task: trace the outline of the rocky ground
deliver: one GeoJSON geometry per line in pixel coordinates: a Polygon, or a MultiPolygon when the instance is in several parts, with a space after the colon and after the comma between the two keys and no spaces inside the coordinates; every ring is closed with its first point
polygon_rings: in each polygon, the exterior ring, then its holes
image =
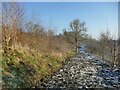
{"type": "Polygon", "coordinates": [[[100,59],[99,59],[96,57],[88,53],[85,53],[81,55],[77,55],[77,56],[72,58],[61,68],[59,72],[58,72],[50,78],[51,79],[47,82],[46,87],[49,88],[97,88],[106,87],[115,88],[113,87],[119,88],[120,86],[120,70],[116,69],[118,68],[112,69],[111,69],[107,63],[100,59]]]}

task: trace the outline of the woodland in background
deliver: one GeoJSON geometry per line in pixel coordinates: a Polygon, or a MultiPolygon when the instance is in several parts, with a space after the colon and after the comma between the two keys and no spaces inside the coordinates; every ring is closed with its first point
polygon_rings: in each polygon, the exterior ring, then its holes
{"type": "Polygon", "coordinates": [[[110,33],[109,31],[103,32],[100,35],[98,40],[94,39],[86,33],[87,31],[85,24],[85,22],[80,22],[80,20],[76,19],[70,22],[68,28],[64,29],[62,34],[56,35],[55,33],[55,29],[53,28],[47,28],[38,21],[36,20],[32,20],[32,19],[26,22],[25,16],[24,18],[25,13],[23,7],[22,9],[19,3],[12,2],[14,3],[3,3],[2,14],[2,66],[2,74],[3,86],[4,88],[9,87],[15,88],[18,87],[28,87],[37,86],[37,84],[44,86],[44,81],[45,81],[54,73],[61,68],[62,64],[64,64],[66,60],[70,57],[78,53],[78,47],[80,43],[84,43],[86,48],[86,52],[88,52],[97,55],[111,64],[111,66],[118,65],[119,67],[119,61],[120,61],[118,57],[119,56],[118,52],[119,45],[118,40],[113,37],[110,33]]]}

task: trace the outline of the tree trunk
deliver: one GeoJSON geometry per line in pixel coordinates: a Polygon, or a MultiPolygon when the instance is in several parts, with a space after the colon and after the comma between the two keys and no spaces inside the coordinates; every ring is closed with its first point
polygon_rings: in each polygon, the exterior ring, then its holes
{"type": "Polygon", "coordinates": [[[114,55],[113,56],[114,64],[116,64],[116,56],[115,51],[116,53],[116,42],[114,40],[114,55]]]}
{"type": "Polygon", "coordinates": [[[76,44],[75,51],[78,55],[78,41],[76,37],[75,42],[76,44]]]}

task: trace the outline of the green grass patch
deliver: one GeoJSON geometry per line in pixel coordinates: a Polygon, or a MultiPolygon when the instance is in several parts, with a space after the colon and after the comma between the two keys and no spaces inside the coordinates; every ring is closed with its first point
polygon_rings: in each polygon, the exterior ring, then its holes
{"type": "Polygon", "coordinates": [[[75,54],[72,51],[72,53],[70,52],[65,55],[62,57],[53,56],[49,54],[43,54],[36,52],[38,53],[31,51],[33,52],[29,52],[29,54],[15,50],[13,50],[9,49],[11,50],[6,53],[8,54],[4,54],[2,58],[3,76],[3,83],[4,81],[3,87],[17,88],[18,87],[28,87],[35,86],[37,82],[39,82],[41,78],[44,78],[45,80],[51,75],[52,75],[53,72],[55,72],[61,68],[63,62],[65,62],[65,59],[75,54]]]}

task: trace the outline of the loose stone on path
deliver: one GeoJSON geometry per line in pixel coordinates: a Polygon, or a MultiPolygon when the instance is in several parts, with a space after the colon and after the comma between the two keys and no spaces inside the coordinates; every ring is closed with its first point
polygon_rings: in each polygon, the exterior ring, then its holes
{"type": "MultiPolygon", "coordinates": [[[[120,87],[120,71],[116,69],[117,70],[114,70],[110,69],[108,65],[106,64],[108,63],[106,63],[101,60],[100,60],[94,56],[91,56],[91,57],[95,57],[93,58],[88,59],[88,58],[87,54],[83,55],[78,55],[75,57],[71,59],[61,68],[59,72],[58,72],[53,76],[49,79],[46,85],[47,88],[92,88],[109,87],[120,87]],[[87,60],[85,59],[86,57],[87,59],[87,60]]],[[[90,57],[90,54],[89,56],[90,57]]]]}

